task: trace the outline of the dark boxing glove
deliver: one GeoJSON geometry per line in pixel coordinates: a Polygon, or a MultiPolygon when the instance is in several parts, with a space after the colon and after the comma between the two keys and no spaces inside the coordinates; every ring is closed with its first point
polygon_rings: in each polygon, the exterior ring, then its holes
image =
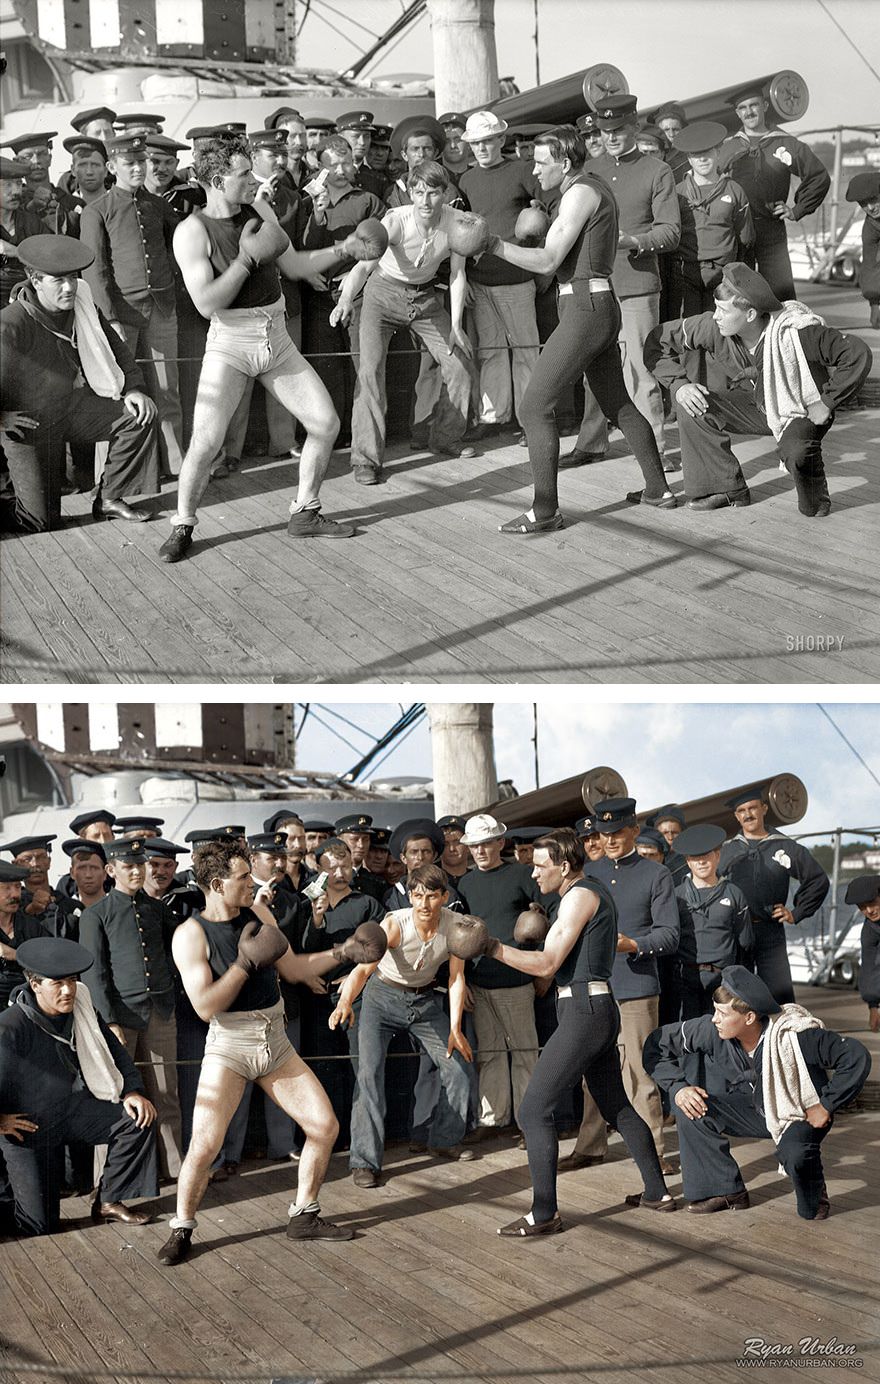
{"type": "Polygon", "coordinates": [[[259,264],[274,262],[287,249],[290,243],[286,233],[276,224],[266,221],[257,221],[252,218],[242,229],[239,242],[239,254],[259,264]]]}
{"type": "Polygon", "coordinates": [[[337,246],[345,255],[360,261],[378,260],[388,247],[388,234],[382,222],[376,218],[366,218],[337,246]]]}
{"type": "Polygon", "coordinates": [[[381,960],[387,948],[387,936],[384,930],[378,923],[366,922],[361,924],[345,942],[335,944],[332,949],[334,958],[341,964],[347,962],[358,964],[372,964],[381,960]]]}
{"type": "Polygon", "coordinates": [[[495,956],[500,946],[500,942],[489,934],[486,924],[483,920],[472,915],[456,914],[449,922],[446,930],[447,946],[451,955],[463,960],[471,960],[482,955],[495,956]]]}
{"type": "Polygon", "coordinates": [[[274,926],[261,924],[258,920],[252,919],[244,926],[240,935],[237,958],[233,964],[243,969],[248,976],[253,975],[257,970],[273,965],[288,950],[288,942],[279,929],[274,926]]]}

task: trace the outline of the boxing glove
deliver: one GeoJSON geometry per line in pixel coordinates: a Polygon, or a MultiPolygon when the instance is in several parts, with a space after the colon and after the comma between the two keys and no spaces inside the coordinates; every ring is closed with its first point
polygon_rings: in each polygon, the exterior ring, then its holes
{"type": "Polygon", "coordinates": [[[486,924],[483,920],[472,915],[453,915],[447,926],[446,933],[447,947],[451,955],[463,960],[471,960],[481,955],[494,956],[500,947],[500,942],[489,934],[486,924]]]}
{"type": "Polygon", "coordinates": [[[538,944],[544,941],[548,931],[549,925],[546,913],[542,906],[537,903],[532,903],[529,908],[518,915],[514,929],[514,941],[518,944],[538,944]]]}
{"type": "Polygon", "coordinates": [[[381,959],[387,948],[387,936],[383,928],[378,923],[366,922],[361,924],[345,942],[335,944],[332,949],[334,958],[340,963],[349,962],[356,964],[373,964],[381,959]]]}
{"type": "Polygon", "coordinates": [[[518,215],[514,230],[515,239],[521,244],[535,246],[541,243],[546,235],[551,223],[548,215],[539,208],[530,206],[522,209],[518,215]]]}
{"type": "Polygon", "coordinates": [[[484,252],[495,238],[490,231],[486,219],[475,213],[454,211],[454,220],[448,231],[448,243],[452,251],[466,257],[477,255],[484,252]]]}
{"type": "Polygon", "coordinates": [[[270,263],[277,259],[288,247],[290,243],[286,234],[278,225],[267,221],[257,221],[252,218],[242,229],[239,242],[239,254],[248,257],[257,264],[270,263]]]}
{"type": "Polygon", "coordinates": [[[376,218],[366,218],[337,246],[345,255],[360,261],[378,260],[388,247],[388,234],[382,222],[376,218]]]}
{"type": "Polygon", "coordinates": [[[288,949],[288,941],[277,927],[270,925],[264,925],[252,918],[243,928],[239,939],[238,952],[235,963],[250,976],[260,969],[273,965],[288,949]]]}

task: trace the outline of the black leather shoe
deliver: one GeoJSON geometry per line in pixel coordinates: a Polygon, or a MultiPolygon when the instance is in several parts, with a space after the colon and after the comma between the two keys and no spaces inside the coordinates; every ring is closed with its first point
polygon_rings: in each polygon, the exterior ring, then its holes
{"type": "Polygon", "coordinates": [[[648,1209],[667,1213],[677,1211],[677,1204],[671,1196],[657,1200],[648,1199],[644,1194],[632,1194],[625,1197],[625,1203],[628,1207],[648,1209]]]}
{"type": "Polygon", "coordinates": [[[687,1210],[693,1213],[702,1214],[715,1213],[729,1209],[734,1211],[750,1208],[750,1201],[748,1191],[744,1190],[738,1194],[721,1195],[689,1203],[687,1210]]]}
{"type": "Polygon", "coordinates": [[[575,448],[560,458],[560,467],[572,467],[600,462],[605,459],[605,452],[593,452],[575,448]]]}
{"type": "Polygon", "coordinates": [[[571,1171],[599,1165],[605,1161],[605,1155],[587,1155],[576,1152],[572,1153],[558,1160],[558,1167],[560,1171],[571,1171]]]}
{"type": "Polygon", "coordinates": [[[157,1253],[157,1260],[164,1265],[172,1266],[181,1262],[190,1252],[193,1232],[192,1228],[178,1228],[172,1230],[169,1238],[157,1253]]]}
{"type": "Polygon", "coordinates": [[[497,1233],[501,1236],[521,1238],[559,1233],[563,1232],[564,1227],[558,1212],[549,1221],[533,1224],[522,1217],[498,1229],[497,1233]]]}
{"type": "Polygon", "coordinates": [[[109,499],[103,498],[99,495],[93,503],[92,512],[94,519],[111,519],[116,518],[132,522],[147,522],[151,516],[147,512],[135,510],[122,499],[109,499]]]}
{"type": "Polygon", "coordinates": [[[120,1202],[101,1202],[96,1199],[92,1205],[91,1217],[94,1222],[121,1222],[128,1225],[141,1226],[148,1224],[153,1218],[151,1212],[134,1210],[128,1208],[120,1202]]]}
{"type": "Polygon", "coordinates": [[[192,545],[193,527],[188,525],[175,525],[169,537],[161,546],[159,552],[161,560],[165,563],[176,563],[184,558],[192,545]]]}

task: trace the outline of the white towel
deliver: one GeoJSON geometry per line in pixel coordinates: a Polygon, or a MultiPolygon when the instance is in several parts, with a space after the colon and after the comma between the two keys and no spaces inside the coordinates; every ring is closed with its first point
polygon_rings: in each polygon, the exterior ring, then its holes
{"type": "Polygon", "coordinates": [[[90,287],[84,280],[79,279],[74,304],[74,343],[79,356],[84,377],[91,388],[98,396],[117,400],[121,398],[125,380],[124,374],[117,362],[100,323],[90,287]]]}
{"type": "Polygon", "coordinates": [[[118,1103],[121,1099],[124,1082],[123,1077],[113,1060],[109,1047],[100,1028],[90,992],[85,984],[77,983],[73,1017],[73,1046],[77,1056],[84,1081],[88,1089],[97,1099],[118,1103]]]}
{"type": "Polygon", "coordinates": [[[824,1028],[824,1024],[800,1005],[790,1003],[783,1006],[781,1013],[770,1017],[764,1039],[765,1049],[762,1065],[762,1090],[765,1121],[775,1144],[790,1125],[803,1120],[806,1109],[819,1103],[819,1097],[814,1086],[796,1036],[798,1032],[811,1028],[824,1028]]]}
{"type": "Polygon", "coordinates": [[[821,402],[821,396],[814,380],[799,340],[799,331],[809,325],[825,325],[824,319],[817,315],[807,306],[794,299],[784,303],[783,310],[771,316],[763,351],[764,401],[768,424],[774,437],[778,441],[788,424],[797,418],[806,418],[810,406],[821,402]]]}

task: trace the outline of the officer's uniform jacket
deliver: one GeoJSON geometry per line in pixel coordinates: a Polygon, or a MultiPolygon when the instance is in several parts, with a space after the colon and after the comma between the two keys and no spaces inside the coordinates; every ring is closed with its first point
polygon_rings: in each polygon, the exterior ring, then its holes
{"type": "Polygon", "coordinates": [[[141,889],[131,897],[115,887],[106,898],[84,910],[80,919],[80,943],[95,956],[95,964],[84,976],[97,1011],[107,1022],[125,1028],[141,1030],[146,1028],[153,1009],[162,1018],[169,1018],[174,1011],[175,1001],[172,963],[170,959],[170,942],[174,921],[163,903],[152,899],[141,889]]]}
{"type": "Polygon", "coordinates": [[[82,273],[91,288],[96,305],[108,320],[139,328],[149,320],[154,305],[163,316],[171,316],[175,308],[172,244],[173,231],[180,220],[168,202],[141,187],[133,193],[114,186],[83,210],[79,238],[95,252],[95,262],[82,273]]]}

